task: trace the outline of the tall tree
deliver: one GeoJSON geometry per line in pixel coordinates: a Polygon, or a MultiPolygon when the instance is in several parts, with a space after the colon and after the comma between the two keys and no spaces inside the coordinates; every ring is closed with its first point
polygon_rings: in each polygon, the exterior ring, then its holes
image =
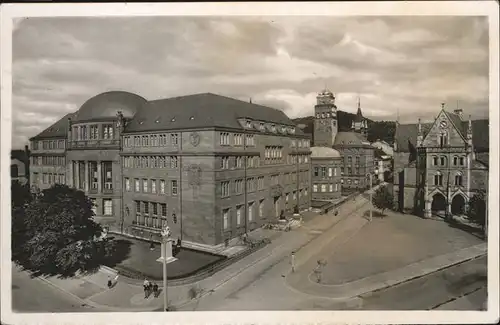
{"type": "Polygon", "coordinates": [[[71,277],[76,271],[91,271],[100,266],[104,261],[106,246],[105,242],[99,240],[102,232],[101,226],[93,221],[92,202],[86,197],[84,193],[64,185],[56,185],[48,189],[44,190],[25,207],[18,210],[14,216],[16,228],[22,230],[22,234],[13,232],[13,242],[20,246],[17,253],[13,258],[16,262],[25,268],[40,274],[59,274],[71,277]]]}
{"type": "Polygon", "coordinates": [[[384,214],[384,211],[393,207],[394,199],[392,192],[386,187],[388,186],[380,186],[376,191],[373,196],[372,201],[373,199],[373,204],[376,208],[381,210],[382,214],[384,214]]]}
{"type": "Polygon", "coordinates": [[[485,230],[486,220],[486,214],[487,210],[486,203],[486,192],[481,190],[472,197],[469,203],[469,208],[467,212],[468,219],[474,223],[482,227],[483,232],[485,230]]]}

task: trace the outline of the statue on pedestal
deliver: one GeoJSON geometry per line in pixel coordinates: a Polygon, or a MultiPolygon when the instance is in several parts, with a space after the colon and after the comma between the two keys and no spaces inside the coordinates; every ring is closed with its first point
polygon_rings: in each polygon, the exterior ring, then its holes
{"type": "Polygon", "coordinates": [[[162,237],[164,241],[168,241],[171,237],[171,231],[168,225],[164,225],[166,226],[162,229],[161,234],[162,237]]]}

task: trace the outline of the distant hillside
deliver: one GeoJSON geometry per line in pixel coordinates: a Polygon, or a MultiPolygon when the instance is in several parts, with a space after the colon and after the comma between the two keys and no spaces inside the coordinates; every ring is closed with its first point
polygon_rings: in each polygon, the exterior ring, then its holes
{"type": "MultiPolygon", "coordinates": [[[[395,122],[391,121],[373,121],[367,118],[368,124],[368,141],[373,142],[380,139],[385,141],[391,144],[393,143],[395,128],[395,122]]],[[[351,131],[352,122],[356,116],[355,114],[342,111],[338,110],[337,114],[339,122],[339,131],[351,131]]],[[[292,120],[298,125],[303,124],[306,126],[304,132],[312,135],[312,141],[314,144],[314,116],[306,116],[308,117],[297,118],[292,120]]]]}

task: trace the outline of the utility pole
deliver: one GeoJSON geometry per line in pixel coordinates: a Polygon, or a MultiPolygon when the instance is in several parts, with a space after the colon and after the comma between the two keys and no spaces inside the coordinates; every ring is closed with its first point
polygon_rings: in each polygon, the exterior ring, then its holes
{"type": "Polygon", "coordinates": [[[370,223],[372,221],[373,213],[373,193],[372,178],[372,174],[371,172],[367,175],[369,176],[370,188],[369,197],[370,195],[370,206],[369,215],[369,219],[370,223]]]}

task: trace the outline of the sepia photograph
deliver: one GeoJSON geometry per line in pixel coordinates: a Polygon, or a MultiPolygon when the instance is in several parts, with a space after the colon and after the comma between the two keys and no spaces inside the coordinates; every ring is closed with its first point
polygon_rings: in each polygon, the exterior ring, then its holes
{"type": "Polygon", "coordinates": [[[289,322],[351,321],[360,324],[399,314],[399,322],[483,322],[498,320],[498,3],[462,1],[431,10],[433,3],[367,6],[353,3],[262,3],[253,8],[235,3],[190,4],[129,5],[2,5],[2,198],[2,315],[2,322],[98,323],[101,316],[121,315],[107,320],[144,322],[180,320],[174,316],[196,317],[189,322],[251,321],[258,315],[286,316],[289,322]]]}

